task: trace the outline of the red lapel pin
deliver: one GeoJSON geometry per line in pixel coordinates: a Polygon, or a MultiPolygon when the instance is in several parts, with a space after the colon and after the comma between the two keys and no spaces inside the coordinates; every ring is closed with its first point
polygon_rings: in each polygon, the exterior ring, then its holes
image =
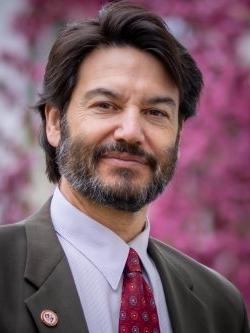
{"type": "Polygon", "coordinates": [[[41,320],[46,326],[53,327],[57,325],[58,321],[58,317],[56,313],[54,311],[46,309],[42,311],[40,316],[41,320]]]}

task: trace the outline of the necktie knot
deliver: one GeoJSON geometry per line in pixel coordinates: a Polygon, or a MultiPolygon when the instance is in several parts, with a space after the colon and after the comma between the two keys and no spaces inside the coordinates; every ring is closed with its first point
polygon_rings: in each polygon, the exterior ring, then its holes
{"type": "Polygon", "coordinates": [[[142,272],[141,267],[140,261],[139,257],[137,253],[134,249],[130,248],[128,257],[126,262],[125,269],[125,270],[127,273],[142,272]]]}

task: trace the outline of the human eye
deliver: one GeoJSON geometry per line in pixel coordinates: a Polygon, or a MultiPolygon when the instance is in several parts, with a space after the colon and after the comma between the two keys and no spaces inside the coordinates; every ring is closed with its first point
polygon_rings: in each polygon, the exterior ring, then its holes
{"type": "Polygon", "coordinates": [[[168,118],[168,113],[165,111],[158,109],[149,109],[145,111],[147,112],[146,113],[150,116],[154,117],[155,118],[168,118]]]}
{"type": "Polygon", "coordinates": [[[112,103],[104,101],[99,102],[95,103],[95,107],[101,110],[110,110],[114,109],[114,105],[113,107],[112,103]]]}

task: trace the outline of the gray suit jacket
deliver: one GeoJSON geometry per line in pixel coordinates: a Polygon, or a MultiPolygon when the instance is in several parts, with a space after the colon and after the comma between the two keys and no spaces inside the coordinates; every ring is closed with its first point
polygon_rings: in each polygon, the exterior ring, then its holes
{"type": "MultiPolygon", "coordinates": [[[[58,240],[52,225],[49,211],[50,201],[41,210],[30,218],[22,222],[0,228],[0,333],[87,333],[88,329],[67,260],[58,240]],[[51,328],[44,325],[39,317],[43,309],[50,309],[57,313],[59,320],[57,326],[51,328]]],[[[150,239],[148,250],[149,254],[155,263],[161,277],[174,333],[245,333],[249,332],[245,308],[239,293],[229,282],[216,273],[170,247],[156,240],[150,239]]]]}

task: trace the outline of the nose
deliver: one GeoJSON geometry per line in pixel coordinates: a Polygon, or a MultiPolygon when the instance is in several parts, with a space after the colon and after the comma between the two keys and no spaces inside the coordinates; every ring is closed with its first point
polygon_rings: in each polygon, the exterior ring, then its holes
{"type": "Polygon", "coordinates": [[[135,144],[139,145],[143,144],[144,140],[144,133],[141,122],[139,110],[135,109],[136,108],[132,108],[120,114],[120,117],[119,122],[114,132],[114,139],[117,141],[124,141],[131,144],[135,144]]]}

